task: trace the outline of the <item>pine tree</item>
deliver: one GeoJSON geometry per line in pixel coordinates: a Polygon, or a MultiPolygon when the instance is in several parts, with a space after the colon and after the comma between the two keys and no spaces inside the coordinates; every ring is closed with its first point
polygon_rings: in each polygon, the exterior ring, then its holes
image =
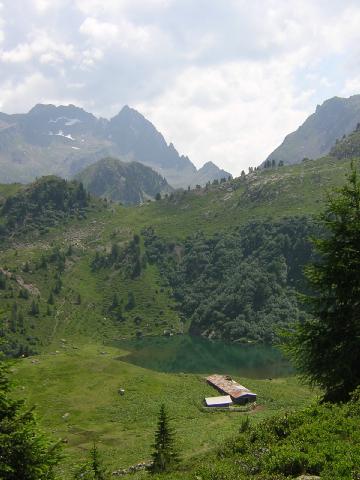
{"type": "Polygon", "coordinates": [[[61,292],[62,286],[62,282],[60,277],[59,276],[56,278],[55,285],[53,291],[55,294],[59,294],[61,292]]]}
{"type": "Polygon", "coordinates": [[[117,294],[118,293],[114,293],[112,302],[111,307],[111,309],[114,309],[118,307],[119,303],[119,298],[117,294]]]}
{"type": "Polygon", "coordinates": [[[320,259],[308,267],[306,273],[315,294],[307,298],[312,316],[299,326],[286,349],[301,374],[312,384],[321,387],[324,392],[324,401],[340,401],[347,400],[350,394],[360,383],[360,178],[353,164],[347,183],[328,198],[325,210],[320,217],[320,222],[326,233],[323,237],[314,240],[315,247],[320,259]]]}
{"type": "Polygon", "coordinates": [[[133,292],[131,290],[128,294],[128,301],[126,305],[126,310],[132,310],[135,306],[135,297],[133,292]]]}
{"type": "Polygon", "coordinates": [[[80,466],[75,473],[74,480],[106,480],[108,477],[106,469],[104,465],[98,449],[95,443],[90,451],[90,459],[80,466]]]}
{"type": "Polygon", "coordinates": [[[23,400],[13,400],[11,397],[11,388],[8,369],[6,364],[0,360],[0,479],[5,480],[51,480],[55,479],[55,475],[53,471],[54,467],[60,460],[60,449],[59,445],[53,444],[44,436],[39,432],[36,423],[32,410],[25,410],[23,400]]]}
{"type": "Polygon", "coordinates": [[[50,293],[47,303],[50,305],[54,305],[54,297],[53,292],[50,292],[50,293]]]}
{"type": "Polygon", "coordinates": [[[149,470],[153,473],[157,473],[169,471],[175,468],[179,462],[179,458],[174,447],[174,432],[170,427],[167,412],[163,403],[160,408],[157,431],[155,433],[154,451],[152,455],[152,464],[149,470]]]}
{"type": "Polygon", "coordinates": [[[36,301],[34,299],[31,304],[30,310],[29,313],[33,316],[35,316],[39,314],[39,307],[36,301]]]}
{"type": "Polygon", "coordinates": [[[106,480],[106,470],[104,466],[98,450],[96,444],[94,443],[92,448],[90,452],[91,463],[91,467],[94,474],[94,479],[97,480],[106,480]]]}
{"type": "Polygon", "coordinates": [[[0,290],[6,290],[6,277],[1,271],[0,274],[0,290]]]}

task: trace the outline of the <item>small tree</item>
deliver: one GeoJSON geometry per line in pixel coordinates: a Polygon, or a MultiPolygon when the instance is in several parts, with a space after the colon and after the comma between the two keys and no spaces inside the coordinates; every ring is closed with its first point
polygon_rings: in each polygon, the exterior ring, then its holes
{"type": "Polygon", "coordinates": [[[357,172],[353,165],[347,183],[333,195],[328,198],[326,207],[319,219],[327,234],[313,241],[320,260],[308,266],[306,273],[315,294],[306,299],[313,316],[298,326],[297,330],[290,340],[287,350],[295,365],[303,376],[312,384],[319,386],[324,390],[324,399],[328,401],[340,401],[347,400],[352,392],[360,383],[360,209],[360,180],[357,172]]]}
{"type": "Polygon", "coordinates": [[[31,304],[30,310],[29,313],[33,316],[35,316],[39,314],[39,306],[38,304],[34,299],[31,304]]]}
{"type": "Polygon", "coordinates": [[[58,444],[53,444],[43,435],[38,430],[32,410],[25,410],[23,400],[13,400],[11,397],[11,386],[10,384],[7,365],[0,358],[0,478],[3,480],[55,480],[54,467],[60,460],[60,448],[58,444]]]}
{"type": "Polygon", "coordinates": [[[119,305],[119,298],[117,293],[114,293],[111,306],[111,309],[114,309],[118,307],[119,305]]]}
{"type": "Polygon", "coordinates": [[[128,294],[128,301],[126,305],[126,310],[132,310],[135,306],[135,297],[133,292],[131,290],[128,294]]]}
{"type": "Polygon", "coordinates": [[[155,196],[155,200],[158,201],[162,200],[161,199],[161,194],[159,191],[155,196]]]}
{"type": "Polygon", "coordinates": [[[59,276],[56,278],[55,285],[53,291],[55,294],[59,294],[61,292],[62,286],[62,282],[60,277],[59,276]]]}
{"type": "Polygon", "coordinates": [[[157,431],[155,433],[154,451],[152,455],[152,464],[149,470],[153,473],[158,473],[173,470],[179,462],[179,458],[174,447],[174,432],[170,427],[167,412],[163,403],[160,408],[157,431]]]}
{"type": "Polygon", "coordinates": [[[75,471],[74,480],[106,480],[108,477],[107,472],[98,449],[95,443],[89,453],[90,459],[80,466],[76,472],[75,471]]]}
{"type": "Polygon", "coordinates": [[[0,274],[0,290],[6,290],[6,277],[1,271],[0,274]]]}

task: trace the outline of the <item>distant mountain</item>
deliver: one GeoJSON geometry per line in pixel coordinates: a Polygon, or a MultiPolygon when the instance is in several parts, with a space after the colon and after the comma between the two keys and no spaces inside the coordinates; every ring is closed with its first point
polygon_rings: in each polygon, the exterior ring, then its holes
{"type": "Polygon", "coordinates": [[[197,184],[201,185],[205,185],[209,181],[216,180],[214,179],[220,180],[225,177],[227,179],[232,176],[224,170],[220,169],[212,162],[206,162],[197,172],[194,178],[197,184]]]}
{"type": "MultiPolygon", "coordinates": [[[[8,115],[0,112],[0,182],[7,183],[18,181],[24,183],[43,175],[53,174],[67,178],[72,177],[84,168],[105,157],[120,157],[127,161],[137,161],[151,167],[167,179],[173,187],[184,187],[198,183],[197,175],[198,171],[188,157],[179,155],[173,144],[167,144],[161,133],[157,131],[153,124],[135,110],[126,106],[114,117],[110,120],[99,118],[74,105],[62,106],[46,105],[38,104],[26,114],[8,115]]],[[[218,177],[220,169],[214,166],[210,180],[218,177]]]]}
{"type": "Polygon", "coordinates": [[[86,168],[81,172],[77,174],[75,178],[83,183],[84,187],[93,195],[129,205],[139,204],[149,199],[154,199],[157,193],[165,194],[173,191],[165,179],[152,169],[138,162],[125,162],[112,158],[105,158],[86,168]]]}
{"type": "Polygon", "coordinates": [[[301,162],[303,158],[309,158],[314,159],[319,158],[329,153],[331,149],[335,144],[336,140],[352,132],[360,121],[360,95],[355,95],[348,98],[335,97],[325,101],[321,106],[317,106],[316,110],[297,130],[286,137],[281,145],[270,154],[267,160],[275,160],[276,164],[281,161],[287,164],[293,164],[301,162]]]}

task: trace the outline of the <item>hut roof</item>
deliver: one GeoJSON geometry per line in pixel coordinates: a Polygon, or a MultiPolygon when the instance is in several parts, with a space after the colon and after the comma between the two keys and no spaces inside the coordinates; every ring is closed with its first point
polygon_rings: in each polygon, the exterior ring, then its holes
{"type": "Polygon", "coordinates": [[[249,395],[254,396],[255,394],[245,387],[233,380],[230,376],[214,374],[206,378],[207,382],[225,394],[229,395],[233,398],[239,398],[244,395],[249,395]]]}

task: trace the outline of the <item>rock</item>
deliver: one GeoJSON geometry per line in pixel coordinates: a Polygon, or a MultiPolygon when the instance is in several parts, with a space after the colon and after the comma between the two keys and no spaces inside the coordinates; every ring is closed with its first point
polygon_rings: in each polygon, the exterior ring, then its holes
{"type": "Polygon", "coordinates": [[[112,473],[113,476],[123,476],[127,475],[131,473],[134,473],[138,471],[144,470],[150,467],[153,464],[150,462],[141,462],[139,463],[131,466],[127,468],[118,470],[113,472],[112,473]]]}
{"type": "Polygon", "coordinates": [[[320,477],[319,476],[305,475],[307,474],[303,475],[302,475],[296,478],[298,479],[295,480],[320,480],[320,477]]]}

